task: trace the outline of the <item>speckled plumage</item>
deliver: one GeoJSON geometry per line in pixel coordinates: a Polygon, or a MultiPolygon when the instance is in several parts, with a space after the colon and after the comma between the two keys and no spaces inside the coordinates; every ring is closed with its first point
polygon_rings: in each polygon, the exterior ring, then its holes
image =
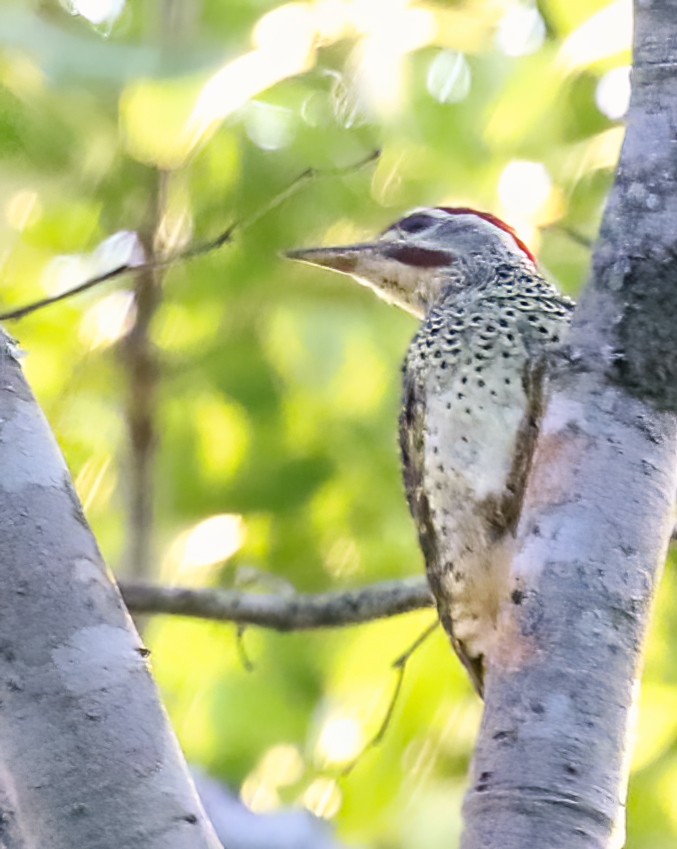
{"type": "Polygon", "coordinates": [[[558,342],[568,322],[571,305],[538,275],[530,261],[498,259],[491,263],[486,286],[443,294],[428,314],[409,349],[404,366],[404,392],[400,434],[407,494],[425,555],[428,576],[436,598],[441,619],[478,692],[482,690],[484,660],[492,650],[498,608],[508,593],[507,566],[540,415],[544,370],[543,356],[548,346],[558,342]]]}
{"type": "Polygon", "coordinates": [[[568,326],[573,304],[541,276],[529,251],[507,226],[493,217],[463,209],[420,210],[396,223],[373,242],[354,246],[293,252],[294,257],[346,272],[375,289],[379,295],[424,319],[410,346],[404,364],[403,406],[399,424],[406,491],[425,557],[427,572],[443,625],[478,692],[482,692],[484,669],[495,644],[497,611],[510,590],[507,569],[541,412],[547,348],[560,341],[568,326]]]}

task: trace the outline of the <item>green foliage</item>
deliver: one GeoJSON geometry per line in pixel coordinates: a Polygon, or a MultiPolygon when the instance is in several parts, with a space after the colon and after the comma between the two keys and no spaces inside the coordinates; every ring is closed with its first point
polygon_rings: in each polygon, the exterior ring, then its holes
{"type": "MultiPolygon", "coordinates": [[[[336,2],[345,24],[331,26],[329,2],[286,4],[261,0],[128,4],[117,21],[93,26],[54,3],[5,3],[0,11],[0,239],[4,306],[19,304],[99,271],[92,253],[105,238],[120,230],[139,231],[144,242],[171,253],[257,214],[309,167],[319,171],[217,252],[168,269],[151,331],[161,376],[153,414],[160,434],[156,465],[156,576],[167,582],[232,586],[323,591],[420,573],[422,563],[400,485],[396,440],[400,362],[415,323],[340,278],[292,265],[279,257],[285,248],[372,234],[415,205],[462,203],[492,209],[513,222],[568,291],[575,294],[585,278],[589,252],[566,232],[594,239],[619,147],[622,130],[595,105],[602,76],[628,62],[627,45],[579,37],[604,2],[545,0],[538,6],[470,0],[465,3],[336,2]],[[220,513],[241,515],[245,536],[209,565],[186,553],[198,523],[220,513]],[[377,164],[333,175],[377,146],[383,151],[377,164]]],[[[156,674],[186,753],[243,791],[254,808],[301,803],[336,820],[344,840],[395,849],[447,847],[460,830],[459,800],[481,709],[439,632],[414,655],[386,738],[342,778],[341,770],[380,726],[396,679],[389,665],[428,624],[430,612],[345,631],[284,636],[247,630],[240,646],[234,627],[158,618],[147,629],[156,674]],[[246,672],[242,648],[254,666],[246,672]]],[[[122,572],[129,474],[125,411],[130,371],[122,354],[126,280],[36,314],[13,329],[27,353],[28,375],[66,454],[108,563],[122,572]]],[[[671,847],[677,838],[675,676],[671,655],[677,625],[667,609],[668,585],[658,611],[650,648],[638,758],[630,802],[630,846],[671,847]]],[[[205,559],[225,541],[212,538],[205,559]]]]}

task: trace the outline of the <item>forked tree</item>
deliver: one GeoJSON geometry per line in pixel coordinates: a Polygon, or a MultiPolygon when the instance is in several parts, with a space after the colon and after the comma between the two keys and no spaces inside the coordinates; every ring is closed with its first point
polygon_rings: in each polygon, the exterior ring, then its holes
{"type": "MultiPolygon", "coordinates": [[[[509,568],[521,588],[500,611],[498,649],[487,672],[484,713],[465,808],[464,849],[611,849],[622,845],[629,758],[628,745],[647,625],[671,530],[677,478],[677,261],[677,77],[674,70],[677,39],[677,1],[636,2],[633,89],[625,144],[594,255],[593,274],[576,311],[567,343],[551,357],[544,411],[516,537],[516,554],[509,568]]],[[[0,644],[3,840],[7,847],[150,847],[182,849],[219,846],[199,802],[147,668],[144,649],[98,551],[54,439],[25,382],[12,342],[3,334],[0,379],[1,433],[0,534],[2,601],[0,644]]]]}

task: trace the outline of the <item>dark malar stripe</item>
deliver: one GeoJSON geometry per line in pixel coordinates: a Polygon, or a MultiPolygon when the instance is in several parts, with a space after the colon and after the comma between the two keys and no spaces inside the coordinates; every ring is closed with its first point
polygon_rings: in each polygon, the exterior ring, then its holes
{"type": "Polygon", "coordinates": [[[406,265],[419,268],[426,268],[439,267],[452,264],[455,258],[454,254],[447,251],[431,249],[423,247],[403,244],[395,244],[387,246],[384,250],[384,254],[388,257],[396,260],[406,265]]]}

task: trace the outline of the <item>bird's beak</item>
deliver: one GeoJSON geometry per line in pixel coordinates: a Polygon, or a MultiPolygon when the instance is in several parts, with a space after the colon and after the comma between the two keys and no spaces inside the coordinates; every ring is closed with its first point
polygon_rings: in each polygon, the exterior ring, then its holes
{"type": "Polygon", "coordinates": [[[289,250],[284,254],[291,259],[349,274],[353,273],[357,269],[358,259],[363,258],[365,254],[374,249],[374,245],[366,244],[358,244],[344,247],[326,247],[289,250]]]}

